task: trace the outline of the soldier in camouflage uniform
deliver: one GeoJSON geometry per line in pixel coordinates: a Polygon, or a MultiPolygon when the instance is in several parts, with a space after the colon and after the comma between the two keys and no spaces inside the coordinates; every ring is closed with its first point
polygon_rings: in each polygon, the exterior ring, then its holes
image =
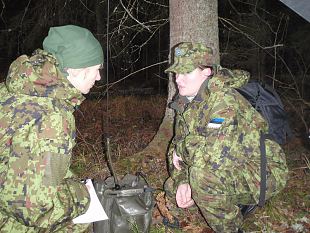
{"type": "MultiPolygon", "coordinates": [[[[241,232],[241,227],[244,217],[239,206],[255,206],[259,199],[260,193],[260,132],[267,132],[267,123],[259,113],[235,89],[247,83],[249,78],[249,73],[241,70],[230,70],[222,68],[212,62],[212,50],[201,43],[179,43],[174,49],[174,63],[165,71],[175,73],[179,94],[171,104],[176,113],[175,134],[169,149],[168,156],[170,176],[165,184],[166,196],[175,201],[180,208],[188,208],[194,205],[198,206],[203,216],[211,228],[217,232],[241,232]]],[[[284,153],[280,146],[272,140],[265,140],[268,165],[267,166],[267,182],[266,199],[270,198],[283,189],[286,183],[288,172],[284,153]]]]}
{"type": "Polygon", "coordinates": [[[33,232],[85,232],[90,224],[73,224],[72,219],[86,212],[89,205],[89,194],[85,185],[73,175],[69,169],[72,150],[75,144],[75,124],[73,111],[84,99],[82,93],[87,93],[96,80],[100,79],[99,69],[103,62],[103,52],[99,43],[87,29],[71,25],[57,27],[52,27],[43,43],[44,50],[38,49],[30,57],[23,55],[17,58],[11,65],[5,83],[0,83],[0,224],[0,232],[28,233],[33,232]]]}

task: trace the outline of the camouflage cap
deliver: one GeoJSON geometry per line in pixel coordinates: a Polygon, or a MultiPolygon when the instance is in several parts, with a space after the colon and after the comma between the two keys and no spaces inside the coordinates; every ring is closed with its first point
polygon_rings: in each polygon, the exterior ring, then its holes
{"type": "Polygon", "coordinates": [[[169,68],[165,70],[166,74],[167,72],[182,73],[189,73],[195,69],[200,65],[212,66],[215,64],[212,62],[213,58],[212,56],[213,54],[212,48],[208,47],[201,43],[183,42],[178,44],[174,47],[174,52],[173,63],[169,68]]]}

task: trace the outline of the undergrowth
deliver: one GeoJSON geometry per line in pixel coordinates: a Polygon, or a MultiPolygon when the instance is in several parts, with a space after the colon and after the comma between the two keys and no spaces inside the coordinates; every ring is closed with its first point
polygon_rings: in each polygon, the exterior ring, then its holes
{"type": "MultiPolygon", "coordinates": [[[[150,155],[146,158],[138,159],[133,155],[145,148],[155,135],[164,114],[166,103],[166,96],[153,96],[145,97],[131,96],[121,97],[110,97],[108,107],[106,100],[86,100],[75,114],[78,132],[76,145],[72,162],[72,168],[80,177],[97,178],[103,179],[110,175],[107,165],[105,153],[106,149],[105,142],[106,137],[110,137],[112,159],[115,169],[120,176],[131,172],[137,168],[146,172],[151,183],[162,184],[167,175],[166,161],[162,158],[157,158],[150,155]]],[[[303,146],[303,141],[296,138],[285,147],[289,171],[289,180],[285,189],[279,194],[268,201],[264,208],[258,209],[245,220],[243,228],[247,232],[310,232],[310,163],[310,151],[303,146]]],[[[161,222],[161,217],[156,214],[150,233],[173,232],[209,232],[204,227],[204,219],[200,216],[187,216],[184,227],[179,230],[165,228],[161,222]]]]}

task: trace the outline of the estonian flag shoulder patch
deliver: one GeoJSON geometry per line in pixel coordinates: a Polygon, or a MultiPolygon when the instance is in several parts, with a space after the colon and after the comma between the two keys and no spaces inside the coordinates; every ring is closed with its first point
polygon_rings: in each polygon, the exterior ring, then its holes
{"type": "Polygon", "coordinates": [[[207,128],[211,128],[215,129],[220,128],[223,122],[224,122],[224,118],[215,118],[211,119],[207,126],[207,128]]]}

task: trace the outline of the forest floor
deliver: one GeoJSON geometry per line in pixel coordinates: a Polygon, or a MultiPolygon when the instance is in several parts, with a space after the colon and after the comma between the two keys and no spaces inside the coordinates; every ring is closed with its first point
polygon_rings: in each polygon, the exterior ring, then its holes
{"type": "MultiPolygon", "coordinates": [[[[110,140],[112,159],[116,172],[119,176],[140,171],[144,173],[150,185],[160,190],[168,175],[165,157],[160,157],[149,155],[133,166],[130,161],[135,160],[135,154],[145,148],[155,135],[164,115],[166,103],[166,96],[146,96],[142,97],[128,96],[109,97],[108,109],[106,99],[96,100],[86,100],[75,113],[78,133],[77,145],[74,152],[72,167],[81,178],[87,178],[104,179],[110,175],[103,147],[105,137],[109,136],[110,140]]],[[[284,191],[267,202],[264,208],[258,209],[245,220],[243,228],[247,232],[285,232],[289,233],[300,232],[305,233],[310,231],[310,151],[300,138],[295,138],[285,146],[290,174],[288,183],[284,191]]],[[[156,207],[153,213],[153,223],[151,232],[193,232],[197,233],[212,232],[198,212],[185,212],[184,219],[180,219],[181,230],[172,230],[163,226],[161,216],[156,207]]]]}

